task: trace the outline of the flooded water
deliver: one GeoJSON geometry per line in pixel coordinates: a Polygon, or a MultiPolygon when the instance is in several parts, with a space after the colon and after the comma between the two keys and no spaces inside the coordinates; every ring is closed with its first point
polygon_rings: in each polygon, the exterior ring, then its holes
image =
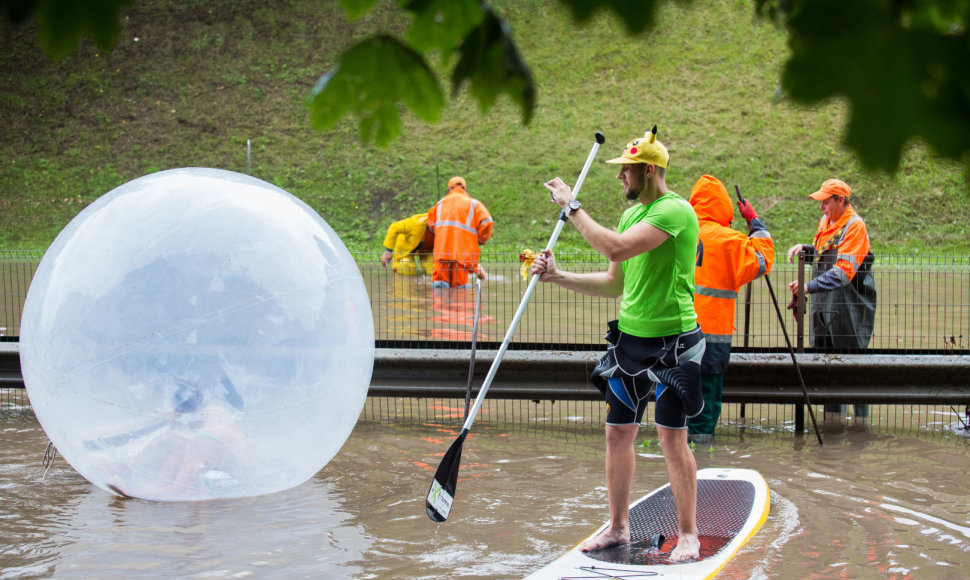
{"type": "MultiPolygon", "coordinates": [[[[310,481],[286,492],[254,498],[194,503],[157,503],[116,498],[89,484],[58,456],[45,476],[42,462],[47,439],[28,408],[0,406],[0,578],[422,578],[521,578],[594,531],[606,518],[601,408],[595,403],[487,401],[464,449],[455,506],[447,523],[435,524],[425,514],[424,501],[434,468],[456,435],[463,402],[371,398],[352,435],[338,455],[310,481]]],[[[725,405],[725,423],[713,443],[695,449],[698,467],[742,467],[760,470],[772,490],[769,520],[718,577],[730,578],[965,578],[970,558],[970,446],[960,424],[948,409],[924,409],[898,423],[910,408],[872,407],[872,425],[861,427],[828,426],[824,431],[825,445],[820,448],[813,435],[795,436],[778,406],[748,407],[747,424],[741,425],[735,406],[725,405]]],[[[667,481],[654,429],[647,424],[640,432],[635,498],[667,481]]]]}

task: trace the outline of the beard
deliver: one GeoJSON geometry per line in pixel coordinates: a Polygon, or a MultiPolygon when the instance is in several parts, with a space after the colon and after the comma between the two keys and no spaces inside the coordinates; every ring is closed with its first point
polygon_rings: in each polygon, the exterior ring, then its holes
{"type": "Polygon", "coordinates": [[[629,175],[627,179],[626,178],[627,187],[624,193],[627,200],[634,201],[639,199],[646,186],[646,181],[645,176],[643,173],[642,165],[639,165],[634,168],[640,174],[636,175],[629,175]]]}

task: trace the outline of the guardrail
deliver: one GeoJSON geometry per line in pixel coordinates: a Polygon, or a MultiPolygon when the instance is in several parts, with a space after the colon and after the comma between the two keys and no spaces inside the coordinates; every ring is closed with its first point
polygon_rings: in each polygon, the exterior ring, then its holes
{"type": "MultiPolygon", "coordinates": [[[[801,354],[796,357],[812,403],[929,404],[968,405],[970,400],[970,355],[839,355],[801,354]]],[[[589,376],[602,352],[586,351],[510,351],[505,355],[489,390],[489,398],[557,400],[601,400],[601,395],[590,383],[589,376]]],[[[369,392],[371,396],[463,398],[467,387],[469,352],[455,350],[377,349],[369,392]]],[[[726,378],[723,397],[724,402],[794,404],[804,403],[804,396],[789,353],[733,353],[726,378]]],[[[0,343],[0,387],[23,388],[23,380],[20,374],[18,343],[0,343]]],[[[481,384],[497,352],[493,350],[478,350],[473,389],[481,384]]]]}

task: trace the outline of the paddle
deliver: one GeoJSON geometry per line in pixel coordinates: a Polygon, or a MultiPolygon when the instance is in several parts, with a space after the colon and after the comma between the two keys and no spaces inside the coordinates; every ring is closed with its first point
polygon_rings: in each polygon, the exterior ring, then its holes
{"type": "MultiPolygon", "coordinates": [[[[471,411],[467,414],[460,433],[444,455],[434,475],[426,500],[426,510],[430,519],[436,522],[444,522],[449,514],[454,500],[463,444],[480,409],[483,401],[538,281],[539,274],[532,274],[529,284],[477,396],[471,411]]],[[[594,143],[573,190],[574,197],[578,196],[580,189],[599,148],[605,141],[604,135],[596,131],[594,143]]],[[[550,251],[555,244],[568,217],[564,209],[560,215],[553,233],[546,247],[550,251]]]]}
{"type": "Polygon", "coordinates": [[[476,275],[475,284],[476,289],[475,304],[475,308],[473,322],[470,359],[465,399],[465,418],[467,419],[469,412],[471,392],[473,380],[478,330],[481,296],[481,278],[476,275]]]}
{"type": "MultiPolygon", "coordinates": [[[[800,371],[794,352],[775,293],[767,272],[764,278],[785,338],[786,343],[798,378],[819,444],[823,445],[822,439],[820,433],[804,380],[800,371]]],[[[735,185],[735,188],[739,201],[745,202],[740,192],[739,186],[735,185]]]]}

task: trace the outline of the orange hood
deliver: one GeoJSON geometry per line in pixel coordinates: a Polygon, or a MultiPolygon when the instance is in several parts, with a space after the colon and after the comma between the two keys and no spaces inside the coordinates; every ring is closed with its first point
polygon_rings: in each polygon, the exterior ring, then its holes
{"type": "Polygon", "coordinates": [[[702,175],[692,189],[689,201],[694,209],[699,221],[710,220],[727,227],[734,218],[734,205],[723,183],[715,177],[708,175],[702,175]]]}

